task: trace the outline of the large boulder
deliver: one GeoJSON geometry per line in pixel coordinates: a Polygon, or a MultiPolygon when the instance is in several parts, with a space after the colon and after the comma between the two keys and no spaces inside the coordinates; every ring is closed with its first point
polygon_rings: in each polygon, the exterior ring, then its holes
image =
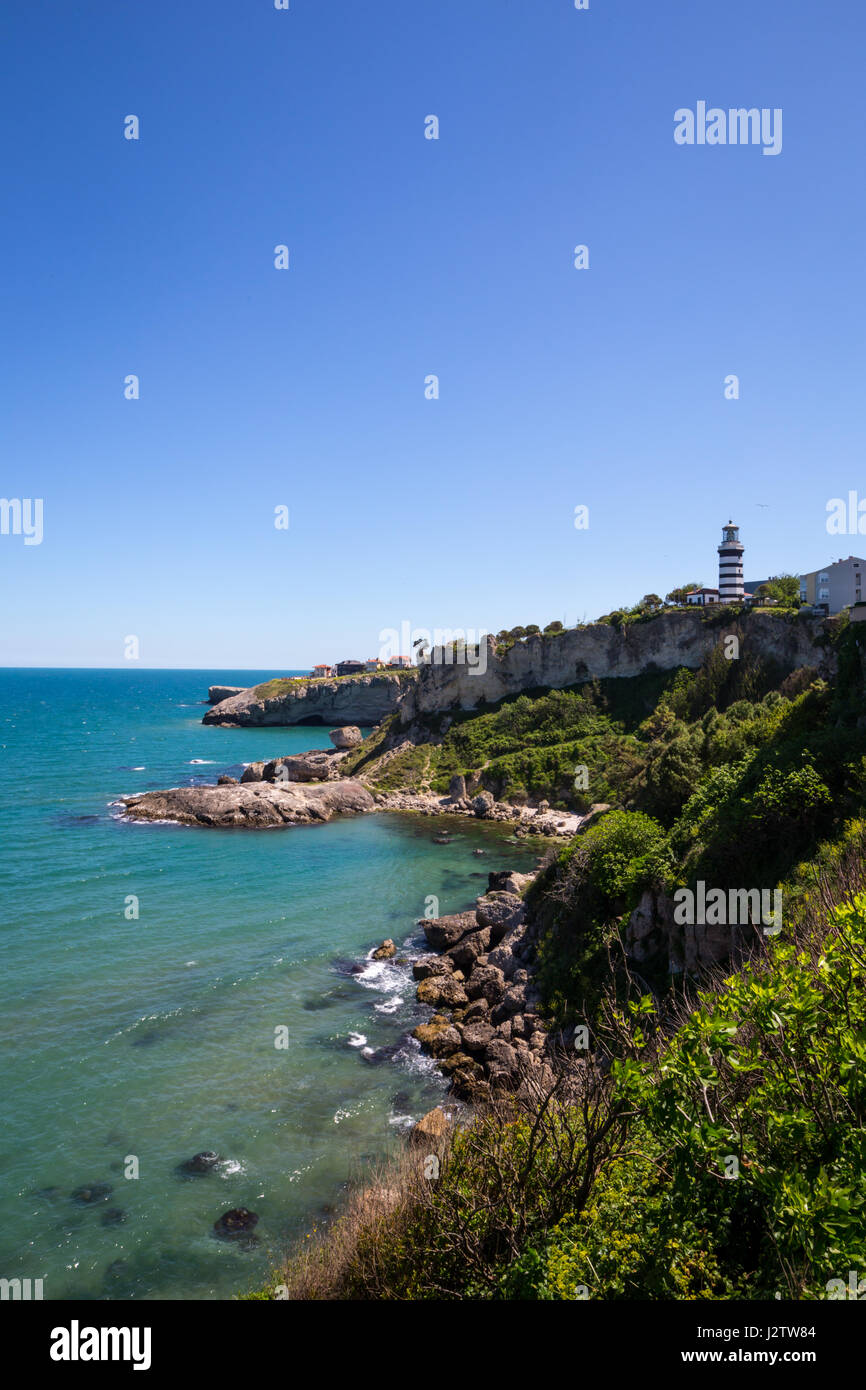
{"type": "Polygon", "coordinates": [[[505,993],[505,978],[501,969],[490,965],[478,965],[472,972],[466,986],[466,993],[469,999],[484,998],[491,1006],[500,1003],[505,993]]]}
{"type": "Polygon", "coordinates": [[[381,944],[372,954],[372,959],[378,961],[389,959],[395,956],[397,952],[397,948],[393,940],[389,938],[384,940],[381,944]]]}
{"type": "Polygon", "coordinates": [[[354,748],[364,740],[360,728],[354,725],[347,725],[340,728],[331,730],[328,735],[335,748],[341,750],[354,748]]]}
{"type": "Polygon", "coordinates": [[[517,1076],[519,1069],[519,1061],[517,1052],[510,1044],[503,1039],[493,1039],[489,1044],[486,1050],[485,1061],[485,1068],[491,1080],[497,1077],[511,1083],[517,1076]]]}
{"type": "Polygon", "coordinates": [[[498,891],[510,893],[516,895],[522,895],[535,878],[536,874],[523,874],[513,871],[492,871],[488,877],[488,892],[498,891]]]}
{"type": "Polygon", "coordinates": [[[435,1146],[442,1143],[446,1138],[449,1127],[448,1118],[441,1107],[436,1107],[425,1115],[414,1126],[410,1132],[410,1141],[415,1145],[435,1146]]]}
{"type": "Polygon", "coordinates": [[[432,976],[440,976],[452,974],[455,968],[453,960],[447,955],[443,956],[426,955],[415,961],[412,968],[413,976],[418,982],[432,976]]]}
{"type": "Polygon", "coordinates": [[[417,988],[417,998],[419,1002],[435,1008],[446,1007],[457,1007],[468,1002],[468,996],[460,982],[450,975],[431,976],[421,981],[417,988]]]}
{"type": "Polygon", "coordinates": [[[477,818],[484,818],[488,817],[495,803],[493,797],[489,791],[481,791],[472,801],[472,810],[477,818]]]}
{"type": "Polygon", "coordinates": [[[310,750],[304,753],[280,757],[263,764],[262,777],[264,781],[277,783],[323,781],[333,779],[338,775],[339,761],[335,756],[333,750],[310,750]]]}
{"type": "Polygon", "coordinates": [[[461,1045],[461,1035],[456,1028],[446,1023],[431,1023],[418,1025],[413,1031],[413,1036],[423,1047],[435,1057],[445,1057],[457,1052],[461,1045]]]}
{"type": "Polygon", "coordinates": [[[510,946],[502,942],[488,953],[487,963],[497,967],[502,970],[507,980],[512,976],[517,968],[517,961],[510,946]]]}
{"type": "Polygon", "coordinates": [[[462,1021],[467,1024],[482,1021],[489,1021],[489,1015],[490,1011],[488,1003],[483,997],[479,998],[471,1002],[463,1012],[463,1017],[462,1021]]]}
{"type": "Polygon", "coordinates": [[[470,971],[479,957],[483,955],[489,948],[491,936],[490,928],[481,928],[469,932],[447,951],[447,955],[455,967],[466,972],[470,971]]]}
{"type": "Polygon", "coordinates": [[[525,917],[525,908],[521,899],[514,894],[496,891],[483,896],[478,900],[476,910],[476,919],[480,927],[490,927],[492,944],[497,944],[509,930],[521,924],[525,917]]]}
{"type": "Polygon", "coordinates": [[[477,925],[475,912],[469,911],[458,914],[448,915],[434,919],[420,919],[419,924],[423,929],[428,942],[434,950],[443,951],[455,945],[467,932],[475,930],[477,925]]]}
{"type": "Polygon", "coordinates": [[[494,1028],[486,1021],[476,1021],[466,1024],[462,1024],[459,1029],[463,1049],[469,1053],[484,1052],[495,1036],[494,1028]]]}

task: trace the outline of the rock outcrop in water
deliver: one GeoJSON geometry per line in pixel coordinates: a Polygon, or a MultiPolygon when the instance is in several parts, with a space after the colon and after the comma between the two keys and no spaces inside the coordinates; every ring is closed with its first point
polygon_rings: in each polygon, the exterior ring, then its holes
{"type": "Polygon", "coordinates": [[[219,703],[240,693],[245,688],[234,686],[213,685],[209,687],[208,698],[208,703],[212,705],[219,703]]]}
{"type": "Polygon", "coordinates": [[[326,822],[338,815],[355,814],[373,810],[375,804],[369,792],[358,781],[347,780],[323,784],[308,784],[256,782],[227,786],[189,787],[149,792],[122,798],[126,814],[130,819],[150,821],[169,821],[205,827],[236,827],[263,828],[326,822]]]}
{"type": "Polygon", "coordinates": [[[410,673],[382,673],[328,680],[277,680],[241,691],[217,704],[204,715],[203,723],[236,726],[289,726],[297,724],[326,724],[330,726],[374,726],[398,707],[404,690],[414,678],[410,673]]]}

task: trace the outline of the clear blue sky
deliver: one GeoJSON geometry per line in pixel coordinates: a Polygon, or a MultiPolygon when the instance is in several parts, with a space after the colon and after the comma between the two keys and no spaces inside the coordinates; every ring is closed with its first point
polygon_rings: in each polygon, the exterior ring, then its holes
{"type": "Polygon", "coordinates": [[[400,626],[479,629],[589,617],[689,579],[714,584],[720,526],[730,515],[741,524],[749,578],[866,550],[866,538],[827,536],[826,500],[865,486],[863,81],[866,17],[861,0],[592,0],[587,13],[562,0],[293,0],[287,14],[267,0],[5,0],[1,18],[3,161],[0,496],[44,498],[43,544],[0,535],[0,665],[124,665],[123,637],[139,636],[142,666],[286,668],[377,652],[379,630],[400,626]],[[752,147],[680,147],[672,140],[676,108],[709,105],[783,108],[783,153],[773,158],[752,147]],[[291,270],[274,270],[274,246],[289,244],[291,270]],[[140,141],[122,138],[127,114],[141,118],[140,141]],[[573,269],[575,244],[590,246],[590,269],[573,269]],[[124,400],[124,377],[140,376],[141,399],[124,400]],[[727,374],[740,375],[741,399],[724,400],[727,374]],[[424,399],[425,376],[440,376],[440,400],[424,399]],[[589,531],[573,528],[576,505],[590,506],[589,531]],[[439,142],[423,138],[428,114],[441,119],[439,142]],[[273,527],[277,505],[290,507],[288,532],[273,527]]]}

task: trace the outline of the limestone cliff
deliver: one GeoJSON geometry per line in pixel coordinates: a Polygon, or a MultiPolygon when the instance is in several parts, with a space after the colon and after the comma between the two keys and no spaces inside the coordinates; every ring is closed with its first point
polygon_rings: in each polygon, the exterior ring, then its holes
{"type": "Polygon", "coordinates": [[[774,660],[783,673],[806,666],[824,669],[828,661],[823,644],[824,621],[763,612],[750,613],[725,622],[725,613],[673,611],[619,628],[601,622],[547,637],[540,635],[515,643],[503,656],[496,656],[495,638],[487,637],[486,661],[474,666],[433,662],[420,668],[417,685],[409,690],[401,705],[401,721],[405,726],[420,718],[451,710],[469,710],[521,692],[546,688],[562,689],[595,678],[630,677],[654,670],[671,670],[681,666],[695,670],[728,633],[740,636],[740,659],[774,660]]]}
{"type": "Polygon", "coordinates": [[[298,724],[356,725],[371,726],[377,724],[397,708],[403,692],[415,676],[411,673],[383,673],[329,680],[276,679],[266,684],[244,690],[218,703],[204,715],[203,723],[237,726],[286,726],[298,724]]]}

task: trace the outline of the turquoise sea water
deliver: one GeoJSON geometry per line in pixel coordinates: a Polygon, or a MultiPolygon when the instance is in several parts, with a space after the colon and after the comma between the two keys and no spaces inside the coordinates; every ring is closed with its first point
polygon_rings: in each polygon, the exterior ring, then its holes
{"type": "Polygon", "coordinates": [[[532,865],[533,850],[506,842],[503,830],[460,820],[452,845],[434,845],[443,821],[383,814],[294,829],[226,831],[125,823],[111,804],[121,793],[215,779],[251,760],[329,745],[323,728],[230,730],[201,725],[209,683],[250,685],[273,672],[0,670],[0,1029],[3,1063],[0,1145],[0,1277],[43,1278],[45,1298],[224,1298],[258,1285],[286,1246],[338,1201],[344,1185],[398,1142],[399,1130],[443,1097],[444,1083],[406,1034],[428,1013],[416,1004],[408,965],[367,965],[361,977],[348,973],[386,935],[410,956],[424,948],[416,922],[432,894],[444,912],[462,909],[485,887],[489,869],[532,865]],[[213,1222],[236,1205],[258,1212],[257,1243],[244,1247],[215,1238],[213,1222]],[[214,1172],[192,1178],[177,1171],[181,1161],[202,1150],[216,1150],[223,1160],[214,1172]],[[82,1202],[71,1194],[100,1183],[112,1188],[102,1201],[82,1202]],[[138,920],[126,918],[130,894],[138,898],[138,920]],[[275,1048],[276,1029],[287,1029],[288,1047],[275,1048]]]}

